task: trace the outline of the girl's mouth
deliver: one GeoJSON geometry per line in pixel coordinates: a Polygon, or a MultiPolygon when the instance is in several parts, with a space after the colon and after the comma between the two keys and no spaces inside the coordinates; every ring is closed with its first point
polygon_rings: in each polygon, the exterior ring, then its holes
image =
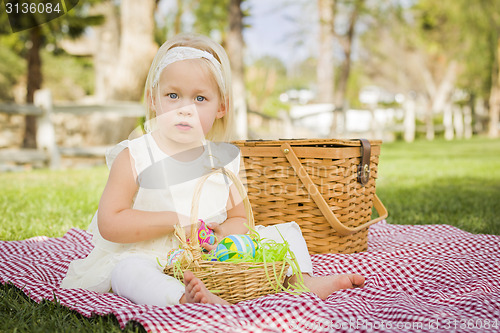
{"type": "Polygon", "coordinates": [[[189,130],[193,127],[192,126],[185,122],[182,122],[177,124],[176,123],[175,127],[180,130],[185,131],[189,130]]]}

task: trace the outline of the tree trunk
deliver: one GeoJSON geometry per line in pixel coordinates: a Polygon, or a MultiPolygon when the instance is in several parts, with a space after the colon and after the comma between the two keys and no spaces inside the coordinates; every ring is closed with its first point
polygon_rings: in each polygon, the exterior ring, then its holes
{"type": "Polygon", "coordinates": [[[458,64],[455,60],[451,60],[446,69],[446,72],[435,93],[432,99],[432,109],[434,113],[442,111],[446,104],[450,103],[450,98],[454,88],[457,75],[458,64]]]}
{"type": "Polygon", "coordinates": [[[455,105],[453,107],[453,125],[455,133],[457,139],[462,139],[464,136],[464,117],[461,106],[455,105]]]}
{"type": "Polygon", "coordinates": [[[473,134],[472,125],[472,111],[470,105],[466,105],[463,107],[464,125],[464,135],[465,139],[469,139],[471,138],[473,134]]]}
{"type": "Polygon", "coordinates": [[[457,75],[457,69],[458,65],[456,61],[452,60],[448,65],[443,79],[440,83],[435,94],[433,98],[431,112],[432,110],[432,115],[442,111],[444,114],[443,120],[445,127],[445,138],[449,140],[453,139],[454,135],[453,124],[453,109],[452,102],[450,98],[454,88],[457,75]]]}
{"type": "Polygon", "coordinates": [[[448,64],[443,78],[437,87],[430,73],[427,68],[423,71],[423,77],[426,82],[426,86],[428,91],[430,104],[426,117],[426,137],[429,141],[434,139],[434,129],[433,120],[434,114],[441,112],[445,112],[445,108],[451,107],[450,97],[454,87],[457,75],[458,64],[455,60],[451,60],[448,64]]]}
{"type": "Polygon", "coordinates": [[[353,42],[355,32],[355,28],[359,14],[360,9],[364,2],[364,0],[357,0],[352,10],[349,23],[349,27],[341,45],[343,46],[344,54],[345,59],[341,67],[340,72],[338,84],[336,91],[336,106],[339,108],[343,108],[345,105],[346,96],[347,92],[347,87],[350,75],[351,65],[352,42],[353,42]]]}
{"type": "Polygon", "coordinates": [[[232,73],[232,84],[234,100],[234,105],[236,128],[236,136],[240,139],[246,139],[248,135],[247,120],[246,94],[244,80],[244,66],[243,55],[244,43],[242,31],[243,31],[243,14],[241,10],[241,6],[242,0],[230,0],[229,9],[229,30],[226,42],[226,47],[230,61],[232,73]]]}
{"type": "Polygon", "coordinates": [[[92,15],[103,15],[105,19],[102,25],[95,27],[97,44],[94,59],[96,78],[95,96],[100,104],[111,99],[113,95],[113,82],[115,78],[115,66],[118,58],[120,41],[119,14],[113,0],[106,0],[93,6],[92,7],[92,15]]]}
{"type": "MultiPolygon", "coordinates": [[[[359,12],[365,0],[357,0],[355,3],[350,16],[349,27],[346,34],[342,39],[341,45],[343,46],[344,54],[345,59],[340,69],[339,79],[336,91],[335,103],[336,107],[335,106],[336,111],[341,110],[345,120],[347,102],[346,104],[347,87],[350,75],[351,65],[352,42],[354,37],[356,23],[359,16],[359,12]]],[[[334,112],[332,125],[330,131],[330,136],[335,136],[336,128],[338,121],[337,122],[338,113],[334,112]]]]}
{"type": "Polygon", "coordinates": [[[334,30],[334,16],[336,1],[334,0],[318,0],[319,22],[319,51],[317,69],[318,97],[318,102],[325,103],[334,103],[334,52],[333,48],[334,30]]]}
{"type": "Polygon", "coordinates": [[[448,104],[444,107],[443,112],[443,123],[445,130],[444,136],[446,140],[453,140],[454,136],[453,118],[453,114],[452,105],[448,104]]]}
{"type": "Polygon", "coordinates": [[[498,130],[500,119],[499,115],[500,111],[500,88],[497,84],[491,88],[489,103],[489,113],[488,136],[491,138],[497,138],[499,134],[499,130],[498,130]]]}
{"type": "MultiPolygon", "coordinates": [[[[41,62],[40,52],[42,40],[41,39],[41,32],[39,26],[34,26],[30,32],[30,38],[31,46],[28,51],[28,58],[27,93],[27,97],[26,101],[31,104],[34,103],[34,95],[35,91],[41,88],[42,81],[41,62]]],[[[32,115],[25,116],[25,129],[23,141],[23,148],[36,148],[37,122],[37,117],[32,115]]]]}
{"type": "Polygon", "coordinates": [[[489,129],[488,133],[489,137],[493,138],[497,138],[499,135],[500,109],[500,37],[497,41],[496,60],[493,67],[492,76],[492,84],[489,103],[489,129]]]}
{"type": "Polygon", "coordinates": [[[416,104],[414,100],[409,97],[405,99],[404,106],[404,140],[407,142],[413,142],[415,139],[416,122],[415,124],[416,117],[415,113],[416,109],[416,104]]]}
{"type": "Polygon", "coordinates": [[[437,89],[433,78],[428,68],[425,65],[422,71],[423,80],[424,80],[428,95],[428,99],[425,104],[426,108],[425,109],[425,116],[426,138],[428,140],[434,140],[435,134],[433,120],[434,113],[433,106],[432,102],[436,93],[437,89]]]}
{"type": "Polygon", "coordinates": [[[114,72],[115,76],[112,83],[113,89],[113,98],[117,100],[126,100],[137,101],[141,99],[143,93],[144,85],[150,65],[157,49],[153,39],[154,33],[154,13],[156,6],[156,0],[122,0],[120,10],[121,28],[121,32],[119,56],[114,72]]]}

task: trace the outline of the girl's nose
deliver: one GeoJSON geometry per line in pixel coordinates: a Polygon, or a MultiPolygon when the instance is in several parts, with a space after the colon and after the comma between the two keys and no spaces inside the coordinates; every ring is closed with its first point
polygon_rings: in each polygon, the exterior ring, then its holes
{"type": "Polygon", "coordinates": [[[193,115],[193,110],[192,106],[186,106],[188,107],[183,107],[177,110],[177,113],[179,116],[190,117],[193,115]]]}

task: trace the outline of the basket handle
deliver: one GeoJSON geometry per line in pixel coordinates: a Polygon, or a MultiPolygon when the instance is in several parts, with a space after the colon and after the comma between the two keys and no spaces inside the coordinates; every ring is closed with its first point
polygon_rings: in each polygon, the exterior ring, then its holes
{"type": "Polygon", "coordinates": [[[198,243],[197,230],[198,222],[197,224],[199,206],[199,202],[203,186],[207,179],[211,176],[218,173],[225,175],[230,178],[235,185],[243,201],[248,225],[252,228],[254,228],[255,224],[252,210],[250,202],[244,186],[238,176],[237,176],[231,171],[225,168],[221,168],[217,169],[214,169],[210,172],[199,179],[198,183],[196,185],[192,202],[191,212],[190,216],[191,228],[191,240],[198,243]]]}
{"type": "Polygon", "coordinates": [[[285,143],[281,146],[281,150],[291,165],[295,172],[306,188],[311,197],[334,230],[343,236],[350,235],[363,229],[384,219],[388,216],[387,210],[376,194],[374,195],[373,204],[379,216],[379,217],[354,228],[347,227],[340,222],[334,213],[333,213],[321,194],[296,155],[289,143],[285,143]]]}

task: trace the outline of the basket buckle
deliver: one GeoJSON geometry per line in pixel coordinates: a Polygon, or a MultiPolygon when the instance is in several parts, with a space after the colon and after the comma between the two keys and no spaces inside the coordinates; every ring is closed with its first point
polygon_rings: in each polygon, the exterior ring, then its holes
{"type": "Polygon", "coordinates": [[[358,182],[359,182],[363,185],[364,185],[368,182],[370,175],[370,169],[368,164],[360,165],[362,164],[358,165],[358,182]]]}
{"type": "Polygon", "coordinates": [[[369,141],[365,139],[360,139],[361,147],[361,160],[359,165],[358,166],[357,174],[358,182],[362,184],[363,186],[367,184],[370,178],[370,167],[369,165],[370,161],[371,149],[371,145],[369,141]]]}

